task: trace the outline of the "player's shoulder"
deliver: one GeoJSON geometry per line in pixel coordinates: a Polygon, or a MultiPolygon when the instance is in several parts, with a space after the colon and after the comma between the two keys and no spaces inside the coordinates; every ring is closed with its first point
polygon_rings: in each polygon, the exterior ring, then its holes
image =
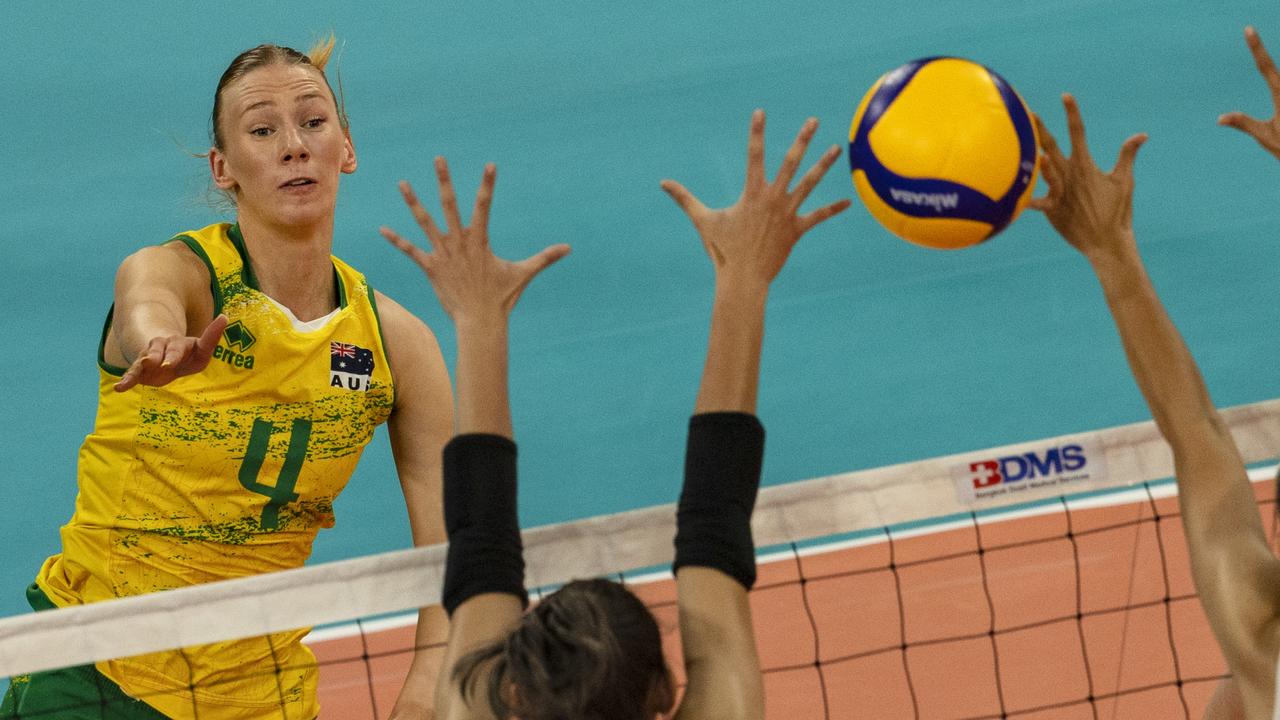
{"type": "Polygon", "coordinates": [[[414,332],[431,332],[425,323],[402,305],[380,290],[372,289],[372,295],[379,315],[384,325],[384,331],[386,325],[394,325],[403,330],[414,332]]]}
{"type": "Polygon", "coordinates": [[[376,304],[384,348],[397,388],[397,409],[411,405],[436,409],[438,399],[448,395],[450,385],[448,371],[437,339],[427,324],[385,294],[375,290],[370,294],[376,304]],[[425,404],[413,398],[426,399],[425,404]]]}
{"type": "Polygon", "coordinates": [[[122,277],[137,273],[154,274],[176,280],[186,278],[197,280],[207,283],[210,270],[207,262],[186,243],[175,237],[167,241],[138,248],[125,257],[120,263],[118,272],[122,277]]]}
{"type": "Polygon", "coordinates": [[[216,223],[199,229],[180,231],[142,246],[133,251],[126,257],[126,261],[141,259],[162,262],[174,262],[190,266],[196,269],[204,269],[208,264],[208,247],[212,245],[227,244],[231,243],[228,233],[229,223],[216,223]]]}
{"type": "Polygon", "coordinates": [[[399,348],[405,348],[412,352],[439,352],[438,341],[429,326],[405,307],[384,293],[374,289],[371,294],[377,312],[383,335],[391,353],[396,354],[399,348]]]}

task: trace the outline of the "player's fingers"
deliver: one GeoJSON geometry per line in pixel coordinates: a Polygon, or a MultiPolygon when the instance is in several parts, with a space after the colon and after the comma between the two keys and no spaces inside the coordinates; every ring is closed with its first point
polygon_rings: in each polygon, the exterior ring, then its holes
{"type": "Polygon", "coordinates": [[[399,188],[406,203],[418,224],[426,236],[429,243],[434,246],[442,233],[430,215],[425,209],[408,181],[400,181],[399,188]]]}
{"type": "Polygon", "coordinates": [[[138,378],[141,374],[140,370],[134,369],[134,365],[129,365],[129,369],[125,370],[124,374],[120,376],[119,382],[110,387],[116,392],[123,392],[139,383],[138,378]]]}
{"type": "Polygon", "coordinates": [[[829,170],[840,155],[842,148],[838,145],[832,145],[823,155],[806,173],[801,179],[792,195],[794,199],[795,206],[799,207],[829,170]]]}
{"type": "Polygon", "coordinates": [[[163,358],[164,348],[162,339],[158,338],[152,340],[139,356],[131,364],[115,387],[119,391],[124,391],[138,384],[151,371],[160,364],[163,358]]]}
{"type": "Polygon", "coordinates": [[[1042,212],[1049,212],[1054,206],[1053,200],[1049,195],[1031,199],[1027,206],[1030,209],[1042,212]]]}
{"type": "Polygon", "coordinates": [[[1063,158],[1062,152],[1054,136],[1048,129],[1039,115],[1033,113],[1032,116],[1036,126],[1039,139],[1039,143],[1044,156],[1051,158],[1063,158]]]}
{"type": "Polygon", "coordinates": [[[764,138],[765,114],[762,109],[758,109],[753,112],[751,119],[748,144],[748,157],[746,177],[746,187],[756,187],[761,185],[765,182],[764,175],[764,138]]]}
{"type": "Polygon", "coordinates": [[[461,229],[463,226],[458,209],[456,195],[453,187],[447,162],[443,156],[436,156],[435,161],[435,166],[439,187],[441,203],[448,233],[452,233],[461,229]]]}
{"type": "Polygon", "coordinates": [[[138,362],[144,372],[161,365],[164,359],[166,347],[166,338],[157,337],[152,339],[148,344],[146,348],[138,357],[135,362],[138,362]]]}
{"type": "Polygon", "coordinates": [[[1071,147],[1072,159],[1087,163],[1092,162],[1087,143],[1084,124],[1075,98],[1069,94],[1063,94],[1063,102],[1066,113],[1071,147]]]}
{"type": "Polygon", "coordinates": [[[487,225],[493,196],[493,192],[496,179],[496,165],[492,163],[487,163],[484,169],[480,186],[477,193],[471,217],[471,235],[483,245],[488,243],[487,232],[487,225]]]}
{"type": "Polygon", "coordinates": [[[172,338],[165,343],[159,366],[163,369],[170,369],[179,365],[188,358],[195,346],[193,342],[188,338],[172,338]]]}
{"type": "Polygon", "coordinates": [[[681,183],[668,179],[661,181],[660,186],[680,207],[696,223],[701,216],[707,212],[707,208],[688,190],[681,183]]]}
{"type": "Polygon", "coordinates": [[[1044,183],[1048,184],[1048,188],[1044,193],[1044,200],[1052,202],[1056,202],[1062,194],[1062,185],[1065,181],[1062,178],[1062,169],[1055,164],[1041,164],[1044,176],[1044,183]]]}
{"type": "Polygon", "coordinates": [[[534,278],[545,269],[570,253],[570,247],[566,244],[557,244],[544,249],[538,253],[515,264],[518,271],[519,282],[514,292],[510,295],[508,302],[513,305],[534,278]]]}
{"type": "Polygon", "coordinates": [[[205,329],[197,340],[196,345],[197,354],[202,357],[211,356],[229,322],[229,318],[224,314],[218,314],[205,329]]]}
{"type": "Polygon", "coordinates": [[[851,205],[851,200],[846,198],[830,204],[814,211],[800,218],[801,235],[813,227],[842,212],[851,205]]]}
{"type": "MultiPolygon", "coordinates": [[[[1055,145],[1051,151],[1043,148],[1039,155],[1039,167],[1043,173],[1058,173],[1063,164],[1064,160],[1055,145]]],[[[1043,144],[1046,140],[1052,144],[1054,141],[1051,135],[1044,134],[1040,137],[1043,144]]]]}
{"type": "Polygon", "coordinates": [[[568,255],[571,250],[570,245],[562,243],[550,246],[518,263],[526,279],[525,283],[551,265],[568,255]]]}
{"type": "Polygon", "coordinates": [[[775,181],[784,191],[788,189],[814,135],[819,124],[817,119],[812,117],[807,119],[798,132],[796,137],[786,154],[775,181]]]}
{"type": "Polygon", "coordinates": [[[1114,177],[1132,178],[1132,170],[1138,151],[1148,138],[1147,133],[1140,133],[1132,136],[1124,142],[1119,152],[1116,164],[1111,173],[1114,177]]]}
{"type": "Polygon", "coordinates": [[[1062,192],[1062,185],[1064,181],[1063,160],[1060,155],[1052,155],[1047,153],[1041,156],[1040,167],[1040,172],[1047,186],[1046,194],[1039,198],[1033,198],[1028,206],[1041,211],[1046,212],[1056,205],[1058,199],[1062,192]]]}
{"type": "Polygon", "coordinates": [[[1246,42],[1255,61],[1256,66],[1269,87],[1275,109],[1280,113],[1280,74],[1277,70],[1274,60],[1263,44],[1255,28],[1248,26],[1244,31],[1246,42]]]}
{"type": "Polygon", "coordinates": [[[1268,123],[1237,111],[1223,114],[1218,119],[1218,124],[1223,126],[1237,129],[1253,137],[1257,138],[1269,128],[1268,123]]]}
{"type": "Polygon", "coordinates": [[[379,228],[379,233],[394,246],[416,263],[423,269],[426,270],[430,255],[386,226],[379,228]]]}
{"type": "Polygon", "coordinates": [[[136,360],[125,372],[117,383],[112,388],[117,392],[123,392],[137,385],[141,374],[140,362],[136,360]]]}

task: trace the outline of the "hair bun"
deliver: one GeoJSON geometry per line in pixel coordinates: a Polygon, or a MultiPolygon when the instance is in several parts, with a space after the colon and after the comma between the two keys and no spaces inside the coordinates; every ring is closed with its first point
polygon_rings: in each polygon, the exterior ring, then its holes
{"type": "Polygon", "coordinates": [[[631,592],[616,582],[599,579],[573,581],[535,605],[503,642],[470,653],[455,665],[454,676],[467,698],[474,697],[483,673],[490,707],[497,718],[518,717],[522,720],[651,720],[655,714],[669,710],[675,696],[663,657],[660,631],[651,613],[631,592]]]}

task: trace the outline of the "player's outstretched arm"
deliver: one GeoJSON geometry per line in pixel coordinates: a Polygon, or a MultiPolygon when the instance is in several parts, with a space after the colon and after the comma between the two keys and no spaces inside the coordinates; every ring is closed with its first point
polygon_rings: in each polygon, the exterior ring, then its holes
{"type": "Polygon", "coordinates": [[[689,434],[684,485],[679,506],[675,565],[680,623],[688,683],[678,716],[682,720],[718,717],[763,718],[763,689],[747,593],[756,575],[749,523],[760,478],[764,432],[755,415],[765,307],[769,286],[785,263],[794,245],[806,231],[848,207],[845,199],[801,216],[799,208],[840,153],[834,146],[791,189],[791,184],[817,126],[816,119],[807,121],[789,150],[774,181],[766,180],[764,164],[764,113],[756,110],[751,122],[745,187],[735,205],[711,211],[679,183],[667,179],[661,185],[690,217],[714,266],[716,282],[707,355],[689,434]]]}
{"type": "Polygon", "coordinates": [[[496,257],[488,246],[487,225],[496,175],[494,165],[486,166],[469,225],[462,223],[447,164],[439,157],[435,163],[445,226],[439,227],[406,182],[400,185],[403,196],[428,241],[428,249],[419,248],[387,227],[380,231],[389,241],[420,265],[457,330],[456,397],[456,434],[443,451],[443,499],[445,522],[450,544],[442,602],[449,614],[449,641],[434,695],[438,720],[490,717],[483,686],[466,698],[452,677],[454,664],[468,652],[504,637],[518,622],[526,601],[516,503],[516,457],[508,398],[508,318],[521,293],[536,274],[568,253],[568,245],[554,245],[523,261],[513,262],[496,257]]]}
{"type": "MultiPolygon", "coordinates": [[[[381,293],[376,293],[379,318],[389,352],[395,386],[395,406],[387,424],[398,478],[402,489],[414,546],[440,545],[447,541],[442,506],[442,453],[454,430],[452,385],[438,342],[430,329],[409,311],[381,293]]],[[[448,618],[442,608],[435,606],[420,609],[415,638],[415,654],[389,720],[423,720],[434,717],[434,689],[440,668],[441,655],[430,649],[444,643],[448,630],[448,618]]]]}
{"type": "Polygon", "coordinates": [[[104,358],[109,364],[128,367],[113,389],[123,392],[139,384],[155,386],[164,385],[177,378],[202,371],[208,364],[228,320],[223,316],[212,318],[213,300],[210,292],[208,271],[197,257],[181,243],[173,242],[166,245],[146,248],[131,255],[121,265],[116,276],[112,322],[104,348],[104,358]]]}
{"type": "Polygon", "coordinates": [[[1219,117],[1218,123],[1223,126],[1236,128],[1250,136],[1260,145],[1274,156],[1280,159],[1280,74],[1272,58],[1264,46],[1254,27],[1246,27],[1244,33],[1245,39],[1257,67],[1269,89],[1273,106],[1274,114],[1269,120],[1256,119],[1240,111],[1227,112],[1219,117]]]}
{"type": "Polygon", "coordinates": [[[1113,171],[1103,173],[1090,157],[1083,122],[1074,98],[1064,96],[1072,152],[1068,158],[1037,116],[1048,195],[1033,201],[1032,207],[1043,212],[1055,229],[1087,258],[1100,282],[1135,378],[1161,431],[1173,450],[1183,522],[1191,557],[1194,581],[1213,629],[1253,717],[1262,717],[1259,703],[1265,702],[1269,717],[1277,645],[1274,628],[1277,608],[1275,589],[1280,581],[1280,564],[1269,551],[1250,484],[1234,441],[1213,405],[1196,364],[1156,294],[1138,252],[1132,227],[1133,163],[1146,135],[1133,135],[1123,145],[1113,171]]]}

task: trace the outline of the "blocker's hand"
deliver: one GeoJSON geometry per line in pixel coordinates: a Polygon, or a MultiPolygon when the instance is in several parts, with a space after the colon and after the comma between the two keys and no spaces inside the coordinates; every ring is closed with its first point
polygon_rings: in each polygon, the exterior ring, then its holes
{"type": "Polygon", "coordinates": [[[487,228],[497,170],[492,163],[487,165],[477,193],[469,227],[462,223],[447,164],[443,157],[436,157],[435,163],[440,195],[446,226],[442,230],[422,205],[408,182],[401,182],[400,187],[403,197],[427,239],[430,251],[420,249],[388,227],[380,228],[381,234],[416,263],[425,272],[443,307],[456,324],[473,320],[505,320],[534,276],[569,253],[570,249],[566,244],[553,245],[526,259],[516,262],[497,257],[490,249],[487,228]]]}
{"type": "Polygon", "coordinates": [[[152,338],[146,348],[135,360],[113,387],[116,392],[125,392],[136,385],[163,386],[177,378],[201,372],[207,367],[220,338],[228,323],[227,315],[219,315],[213,319],[199,337],[173,336],[152,338]]]}
{"type": "Polygon", "coordinates": [[[1083,122],[1075,98],[1064,94],[1063,100],[1071,143],[1071,155],[1066,157],[1038,115],[1034,116],[1043,152],[1042,170],[1049,189],[1046,196],[1032,200],[1029,207],[1043,212],[1056,230],[1071,244],[1091,260],[1133,244],[1132,222],[1133,166],[1138,150],[1148,137],[1143,133],[1131,136],[1122,144],[1115,167],[1108,173],[1099,169],[1089,153],[1083,122]]]}
{"type": "Polygon", "coordinates": [[[802,216],[798,214],[800,207],[840,154],[840,146],[832,146],[804,175],[792,191],[789,187],[819,123],[813,117],[806,121],[786,155],[775,179],[771,183],[765,178],[764,157],[765,113],[756,109],[751,119],[745,187],[733,206],[717,210],[709,209],[681,184],[673,180],[663,180],[661,186],[680,206],[691,219],[715,267],[717,277],[738,277],[768,284],[779,273],[795,244],[807,231],[849,207],[851,200],[843,199],[802,216]]]}
{"type": "Polygon", "coordinates": [[[1238,111],[1226,113],[1219,117],[1218,124],[1235,128],[1249,135],[1275,157],[1280,158],[1280,73],[1254,28],[1247,26],[1244,32],[1246,41],[1258,69],[1269,88],[1275,113],[1269,120],[1260,120],[1238,111]]]}

